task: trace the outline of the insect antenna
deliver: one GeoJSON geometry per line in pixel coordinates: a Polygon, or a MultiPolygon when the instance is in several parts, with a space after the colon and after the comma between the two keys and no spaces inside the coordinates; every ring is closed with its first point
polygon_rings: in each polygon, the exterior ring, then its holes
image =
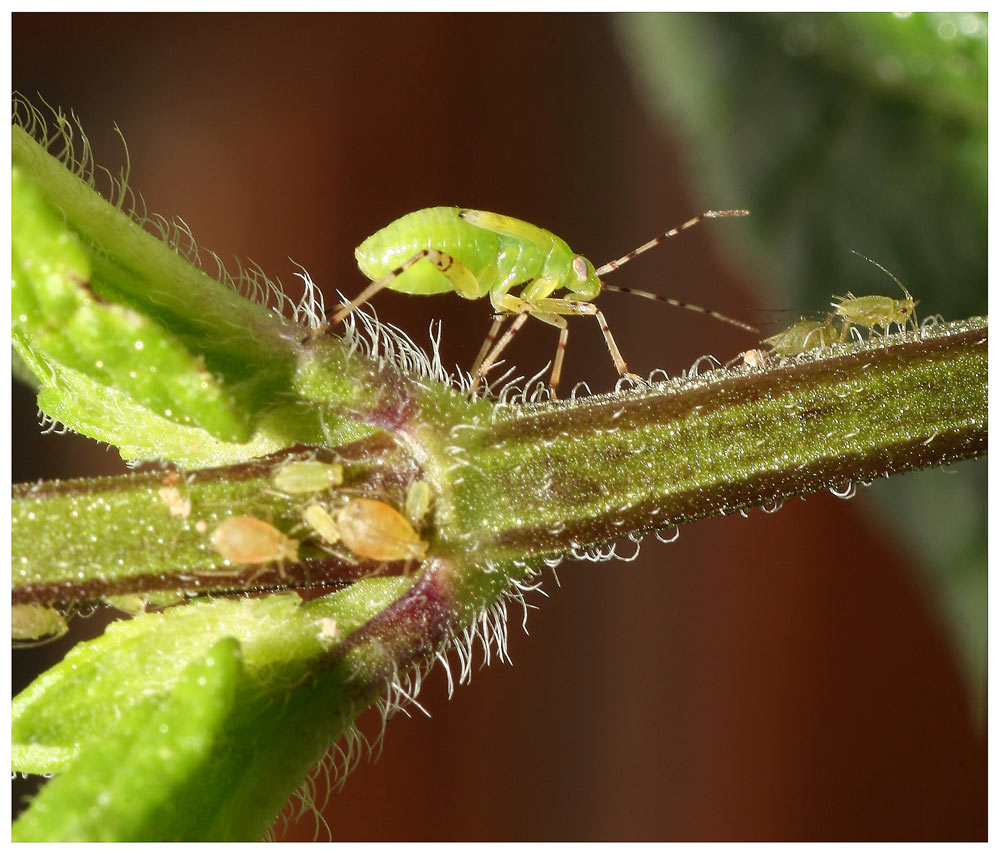
{"type": "Polygon", "coordinates": [[[905,295],[908,299],[913,300],[912,296],[906,287],[895,274],[890,271],[880,263],[855,250],[851,249],[850,251],[857,256],[867,261],[871,264],[879,269],[895,281],[903,291],[905,295]]]}
{"type": "MultiPolygon", "coordinates": [[[[595,272],[599,277],[617,269],[634,258],[707,218],[715,218],[727,216],[746,216],[750,212],[746,210],[727,210],[723,211],[707,211],[656,237],[625,255],[598,268],[595,272]]],[[[696,305],[683,302],[646,291],[611,285],[601,281],[602,288],[606,290],[622,292],[665,303],[675,307],[686,309],[709,315],[718,320],[754,333],[760,332],[756,327],[709,309],[696,305]]]]}
{"type": "Polygon", "coordinates": [[[687,309],[708,315],[718,320],[754,333],[758,333],[759,329],[742,321],[727,316],[715,311],[696,305],[687,303],[650,292],[624,287],[609,285],[602,281],[602,287],[606,290],[626,293],[645,298],[665,303],[675,307],[687,309]]]}
{"type": "Polygon", "coordinates": [[[664,241],[697,224],[704,219],[731,216],[749,216],[749,210],[727,210],[725,211],[707,211],[656,237],[634,250],[619,258],[603,265],[595,271],[597,276],[603,276],[613,271],[664,241]]]}

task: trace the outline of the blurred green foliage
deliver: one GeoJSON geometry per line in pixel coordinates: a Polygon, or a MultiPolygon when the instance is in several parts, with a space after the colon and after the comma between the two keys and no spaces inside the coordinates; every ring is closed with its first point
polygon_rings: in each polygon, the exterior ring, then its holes
{"type": "MultiPolygon", "coordinates": [[[[897,286],[849,250],[859,251],[894,272],[920,301],[918,316],[941,314],[948,320],[987,312],[987,15],[975,13],[769,14],[630,14],[617,17],[623,50],[649,105],[683,141],[682,155],[707,204],[750,208],[743,267],[747,277],[772,290],[760,303],[816,317],[826,312],[832,295],[846,292],[896,295],[897,286]]],[[[901,542],[927,571],[937,605],[963,661],[975,709],[983,710],[986,672],[986,466],[980,461],[884,483],[861,493],[876,499],[876,524],[896,527],[901,542]]]]}
{"type": "Polygon", "coordinates": [[[847,283],[869,282],[874,293],[896,289],[880,273],[849,252],[852,248],[883,263],[924,300],[923,310],[951,317],[985,312],[987,220],[987,52],[985,16],[972,14],[916,14],[904,17],[887,14],[855,14],[780,14],[628,15],[618,18],[627,54],[650,104],[687,139],[684,157],[706,197],[750,208],[758,255],[756,267],[777,290],[778,307],[818,311],[847,283]]]}

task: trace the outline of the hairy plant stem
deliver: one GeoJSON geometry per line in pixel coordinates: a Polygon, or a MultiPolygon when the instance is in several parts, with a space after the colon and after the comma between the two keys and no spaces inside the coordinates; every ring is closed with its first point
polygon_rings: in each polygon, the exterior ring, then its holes
{"type": "Polygon", "coordinates": [[[274,491],[269,478],[287,461],[304,457],[347,464],[346,488],[403,502],[407,485],[422,477],[433,486],[436,501],[429,533],[433,551],[471,569],[516,560],[537,568],[541,561],[606,546],[619,539],[793,496],[979,455],[986,447],[985,396],[987,326],[975,321],[932,329],[921,340],[878,339],[838,356],[813,356],[763,372],[717,371],[629,392],[547,404],[501,407],[484,416],[481,404],[451,400],[451,407],[431,406],[441,399],[394,377],[390,408],[380,396],[365,408],[352,404],[353,417],[393,432],[338,448],[294,448],[253,462],[188,472],[180,485],[191,508],[183,517],[172,513],[164,483],[176,478],[161,471],[124,477],[15,487],[14,599],[17,603],[67,601],[152,591],[270,589],[333,586],[375,573],[407,571],[402,561],[386,567],[306,549],[301,562],[226,568],[219,553],[206,547],[207,532],[238,507],[240,514],[266,518],[287,529],[301,528],[301,503],[274,491]],[[150,551],[150,536],[169,538],[169,548],[150,551]]]}

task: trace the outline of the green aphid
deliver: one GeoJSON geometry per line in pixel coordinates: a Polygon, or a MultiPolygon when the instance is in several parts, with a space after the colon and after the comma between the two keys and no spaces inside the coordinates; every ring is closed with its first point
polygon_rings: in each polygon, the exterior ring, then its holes
{"type": "Polygon", "coordinates": [[[429,511],[432,495],[430,484],[423,480],[417,480],[412,483],[407,490],[404,503],[404,514],[409,522],[413,525],[418,525],[429,511]]]}
{"type": "Polygon", "coordinates": [[[454,291],[468,300],[489,297],[496,317],[473,366],[472,393],[530,315],[560,330],[550,381],[553,397],[560,378],[568,334],[567,315],[590,315],[597,319],[619,375],[639,382],[639,378],[630,372],[619,351],[603,314],[592,302],[602,290],[622,291],[711,315],[719,320],[756,332],[753,327],[713,311],[651,293],[606,284],[600,277],[613,271],[640,254],[706,218],[747,215],[747,210],[707,211],[653,239],[628,254],[597,268],[586,258],[573,252],[563,240],[545,229],[511,217],[483,211],[453,207],[432,207],[404,215],[364,241],[354,252],[361,270],[372,281],[356,298],[333,313],[326,324],[310,333],[311,339],[323,334],[383,288],[423,295],[454,291]],[[512,317],[512,323],[498,339],[502,324],[512,317]]]}
{"type": "Polygon", "coordinates": [[[769,347],[772,353],[783,356],[798,355],[814,348],[827,347],[841,341],[841,331],[834,328],[833,315],[829,315],[824,321],[801,319],[786,329],[769,338],[763,339],[761,343],[769,347]]]}
{"type": "Polygon", "coordinates": [[[917,303],[908,290],[896,276],[879,263],[859,253],[854,252],[880,269],[896,282],[905,294],[905,299],[894,299],[889,297],[875,295],[856,297],[849,292],[845,297],[834,297],[833,305],[835,314],[843,318],[845,323],[845,334],[850,325],[873,330],[881,327],[887,333],[890,326],[894,324],[901,327],[908,323],[912,324],[915,334],[919,334],[919,328],[914,311],[917,303]]]}
{"type": "Polygon", "coordinates": [[[340,532],[336,522],[327,509],[320,504],[310,504],[303,509],[302,516],[305,523],[326,543],[332,545],[340,541],[340,532]]]}
{"type": "Polygon", "coordinates": [[[283,464],[273,473],[271,481],[275,488],[284,493],[296,495],[318,493],[343,483],[343,466],[338,463],[327,463],[315,460],[295,460],[283,464]]]}

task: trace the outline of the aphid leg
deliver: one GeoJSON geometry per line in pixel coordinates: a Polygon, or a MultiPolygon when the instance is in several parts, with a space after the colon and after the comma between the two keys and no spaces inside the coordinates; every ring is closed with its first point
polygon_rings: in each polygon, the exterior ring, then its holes
{"type": "Polygon", "coordinates": [[[348,304],[340,306],[333,314],[328,316],[327,322],[317,329],[311,330],[306,340],[312,340],[325,334],[333,326],[339,323],[356,308],[370,300],[375,294],[389,286],[397,278],[414,265],[425,258],[447,277],[459,295],[469,298],[475,298],[480,295],[478,281],[468,268],[456,261],[452,256],[433,248],[422,249],[399,266],[378,280],[369,284],[359,295],[348,304]]]}
{"type": "Polygon", "coordinates": [[[470,389],[470,394],[474,394],[487,373],[510,342],[513,337],[524,324],[528,317],[532,312],[532,305],[525,302],[513,322],[493,348],[484,358],[475,373],[470,389]]]}

